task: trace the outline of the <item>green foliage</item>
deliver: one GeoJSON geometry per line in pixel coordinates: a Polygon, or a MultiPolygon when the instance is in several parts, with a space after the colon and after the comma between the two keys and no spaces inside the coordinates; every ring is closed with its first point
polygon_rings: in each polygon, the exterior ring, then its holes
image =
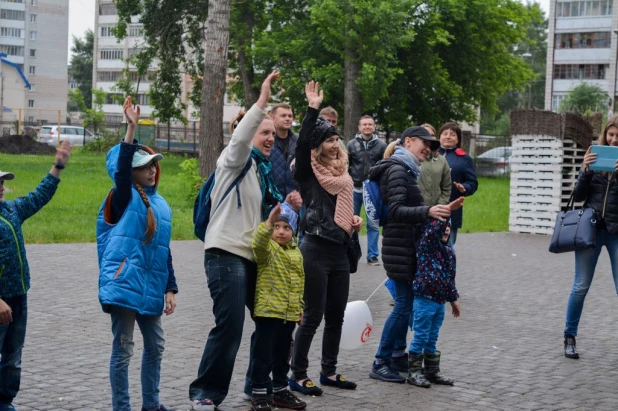
{"type": "Polygon", "coordinates": [[[609,97],[605,91],[598,86],[584,83],[573,88],[569,93],[562,101],[560,105],[560,112],[572,112],[581,115],[589,114],[595,112],[600,112],[605,113],[609,102],[609,97]]]}
{"type": "Polygon", "coordinates": [[[464,205],[464,211],[463,226],[458,233],[487,232],[501,232],[508,231],[509,211],[510,180],[505,178],[498,178],[478,177],[479,188],[474,195],[466,198],[464,205]]]}
{"type": "Polygon", "coordinates": [[[510,135],[510,117],[508,113],[500,113],[497,117],[488,113],[482,113],[481,122],[481,134],[491,135],[498,136],[506,136],[510,135]]]}
{"type": "Polygon", "coordinates": [[[200,174],[199,164],[196,158],[189,158],[191,159],[186,159],[178,165],[182,171],[180,174],[188,187],[187,192],[186,199],[193,202],[198,195],[201,188],[205,180],[200,174]]]}
{"type": "MultiPolygon", "coordinates": [[[[78,84],[78,88],[82,93],[86,107],[91,109],[92,105],[92,89],[93,67],[94,35],[93,30],[89,29],[84,33],[84,39],[73,36],[74,46],[70,49],[73,54],[71,58],[69,74],[78,84]]],[[[71,105],[69,111],[73,111],[77,106],[71,105]]]]}
{"type": "Polygon", "coordinates": [[[92,108],[88,108],[80,88],[69,91],[69,100],[78,107],[82,113],[81,117],[84,121],[84,128],[92,127],[95,133],[102,129],[103,122],[106,116],[102,107],[105,102],[106,92],[102,89],[92,89],[92,93],[94,98],[92,108]]]}
{"type": "Polygon", "coordinates": [[[87,142],[85,146],[81,149],[85,152],[98,153],[105,153],[122,139],[118,133],[121,130],[113,131],[107,129],[102,131],[99,137],[87,142]]]}

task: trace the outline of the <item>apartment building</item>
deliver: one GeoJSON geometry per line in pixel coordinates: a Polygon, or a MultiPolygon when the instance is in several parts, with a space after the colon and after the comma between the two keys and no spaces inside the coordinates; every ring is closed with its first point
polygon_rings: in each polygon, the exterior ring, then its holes
{"type": "Polygon", "coordinates": [[[63,120],[66,116],[67,98],[66,81],[67,77],[69,0],[0,0],[0,52],[5,53],[8,60],[15,64],[24,72],[31,87],[25,94],[23,106],[23,121],[30,122],[46,121],[57,122],[59,117],[63,120]]]}
{"type": "Polygon", "coordinates": [[[557,111],[562,101],[571,89],[583,83],[600,86],[610,96],[605,109],[613,112],[616,101],[617,89],[616,81],[618,36],[618,0],[581,0],[575,1],[554,0],[550,3],[545,103],[545,110],[557,111]]]}

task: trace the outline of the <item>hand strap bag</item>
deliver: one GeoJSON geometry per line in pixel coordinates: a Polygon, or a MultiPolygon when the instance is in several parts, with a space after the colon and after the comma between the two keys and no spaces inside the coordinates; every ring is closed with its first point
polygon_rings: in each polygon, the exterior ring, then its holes
{"type": "Polygon", "coordinates": [[[592,208],[574,209],[574,193],[572,193],[566,206],[557,216],[553,234],[550,242],[549,251],[553,253],[559,253],[582,250],[596,247],[596,213],[592,208]]]}

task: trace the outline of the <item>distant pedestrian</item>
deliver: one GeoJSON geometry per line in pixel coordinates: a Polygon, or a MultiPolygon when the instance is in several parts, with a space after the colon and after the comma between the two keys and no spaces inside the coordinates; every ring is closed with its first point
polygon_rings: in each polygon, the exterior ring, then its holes
{"type": "Polygon", "coordinates": [[[273,407],[293,409],[304,409],[307,405],[288,390],[289,354],[290,343],[296,323],[302,320],[304,279],[303,257],[296,244],[295,236],[298,226],[298,217],[294,209],[287,203],[282,203],[274,208],[266,222],[261,223],[253,241],[253,251],[258,268],[254,315],[256,326],[254,347],[251,351],[252,411],[271,411],[273,407]],[[272,371],[272,380],[268,377],[272,371]]]}
{"type": "MultiPolygon", "coordinates": [[[[463,140],[463,136],[461,128],[455,123],[451,122],[447,122],[441,126],[439,133],[440,145],[440,152],[446,159],[451,170],[452,189],[449,201],[453,201],[461,196],[470,196],[474,194],[478,188],[478,183],[472,158],[461,148],[463,140]]],[[[462,227],[463,221],[463,208],[453,212],[451,219],[452,225],[449,240],[449,244],[454,247],[457,237],[458,229],[462,227]]]]}
{"type": "Polygon", "coordinates": [[[5,200],[5,182],[15,179],[14,173],[0,170],[0,239],[2,246],[0,250],[0,265],[2,269],[0,275],[0,411],[15,410],[13,402],[19,391],[22,367],[21,362],[26,333],[28,310],[27,293],[30,287],[30,274],[22,228],[22,224],[40,210],[52,199],[60,182],[60,175],[70,157],[71,147],[68,141],[62,141],[56,151],[54,164],[49,172],[34,190],[26,195],[12,200],[5,200]]]}
{"type": "Polygon", "coordinates": [[[353,232],[361,229],[363,220],[353,213],[353,181],[348,173],[347,154],[340,146],[338,131],[333,125],[318,115],[318,109],[323,99],[323,93],[319,91],[318,84],[310,81],[305,90],[309,106],[302,123],[296,151],[296,167],[294,177],[298,181],[302,198],[308,209],[303,222],[305,238],[301,248],[304,259],[305,280],[304,299],[305,305],[303,319],[296,333],[292,363],[293,375],[289,382],[290,388],[307,395],[321,395],[322,391],[307,375],[309,351],[316,331],[323,319],[325,323],[322,345],[320,384],[345,389],[356,389],[356,383],[347,380],[336,370],[344,314],[348,298],[350,279],[349,261],[346,257],[348,245],[353,232]]]}
{"type": "MultiPolygon", "coordinates": [[[[363,203],[363,181],[367,179],[369,174],[369,169],[382,159],[387,145],[381,140],[375,132],[376,130],[375,121],[371,116],[365,115],[360,118],[358,127],[359,133],[352,139],[348,143],[347,147],[349,163],[349,172],[354,184],[354,215],[360,215],[363,203]]],[[[375,266],[380,265],[378,258],[379,256],[379,227],[373,223],[370,219],[367,219],[367,264],[375,266]]]]}
{"type": "MultiPolygon", "coordinates": [[[[453,380],[443,376],[440,371],[441,352],[436,347],[440,329],[444,319],[446,302],[450,303],[454,317],[460,317],[459,295],[455,286],[456,264],[456,256],[448,242],[448,237],[450,233],[449,221],[429,220],[423,226],[422,233],[417,250],[417,272],[413,281],[414,303],[414,336],[410,347],[409,358],[408,383],[413,385],[428,388],[432,383],[444,385],[453,385],[453,380]]],[[[452,211],[460,208],[465,197],[461,197],[450,204],[452,211]]]]}
{"type": "MultiPolygon", "coordinates": [[[[593,208],[596,213],[596,247],[590,249],[575,251],[575,275],[567,306],[564,333],[564,349],[566,358],[578,359],[579,355],[576,348],[576,337],[585,299],[592,282],[598,260],[603,247],[607,249],[610,259],[612,274],[616,291],[618,294],[618,160],[614,172],[602,172],[590,170],[590,164],[596,161],[597,155],[588,150],[584,156],[582,169],[579,173],[574,191],[574,202],[584,202],[585,207],[593,208]]],[[[608,120],[602,134],[599,139],[599,145],[618,147],[618,115],[608,120]]]]}
{"type": "Polygon", "coordinates": [[[134,347],[133,334],[136,321],[143,336],[143,351],[141,369],[142,401],[142,411],[171,411],[159,402],[159,385],[165,340],[161,316],[174,314],[176,306],[175,295],[178,291],[170,248],[172,225],[172,211],[163,197],[157,193],[161,172],[159,162],[164,157],[134,140],[134,135],[140,115],[140,105],[133,108],[130,97],[126,98],[123,107],[127,122],[127,131],[123,141],[110,149],[107,155],[107,170],[115,185],[100,207],[97,223],[97,243],[99,267],[99,300],[104,312],[110,314],[113,339],[110,366],[110,377],[113,411],[127,411],[131,409],[129,391],[128,370],[134,347]]]}

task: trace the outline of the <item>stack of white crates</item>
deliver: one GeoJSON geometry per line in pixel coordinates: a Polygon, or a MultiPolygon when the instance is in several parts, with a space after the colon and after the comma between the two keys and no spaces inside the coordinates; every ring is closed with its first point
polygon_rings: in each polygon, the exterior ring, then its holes
{"type": "Polygon", "coordinates": [[[552,234],[557,213],[565,206],[574,187],[577,175],[581,167],[584,155],[592,136],[591,130],[577,123],[575,128],[567,126],[574,120],[579,123],[578,119],[573,119],[573,115],[561,116],[554,113],[534,111],[522,111],[511,115],[512,121],[515,114],[518,123],[512,137],[512,152],[510,160],[511,171],[510,182],[510,203],[509,230],[513,232],[536,234],[552,234]],[[543,123],[543,118],[547,121],[560,121],[557,127],[537,126],[543,123]],[[536,117],[533,121],[526,121],[525,115],[536,117]],[[564,135],[579,133],[576,139],[564,135]],[[548,133],[561,135],[548,135],[548,133]]]}

